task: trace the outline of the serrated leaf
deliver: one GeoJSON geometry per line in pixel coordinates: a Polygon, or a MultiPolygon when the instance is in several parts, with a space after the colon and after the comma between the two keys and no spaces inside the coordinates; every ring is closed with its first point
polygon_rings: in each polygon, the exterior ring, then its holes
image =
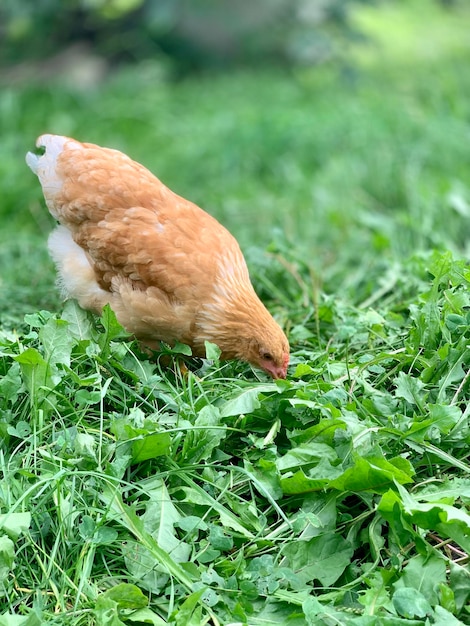
{"type": "Polygon", "coordinates": [[[76,341],[69,331],[69,325],[66,320],[50,318],[39,330],[39,336],[44,348],[45,360],[54,365],[59,363],[64,364],[69,367],[70,363],[72,347],[76,341]]]}
{"type": "Polygon", "coordinates": [[[110,515],[113,515],[113,519],[125,528],[135,537],[139,545],[145,548],[157,563],[187,589],[192,589],[192,580],[184,568],[178,563],[160,546],[151,533],[146,530],[144,522],[131,507],[123,503],[122,499],[119,493],[109,487],[105,487],[102,492],[101,498],[109,508],[110,515]]]}
{"type": "Polygon", "coordinates": [[[101,320],[105,331],[104,335],[99,337],[99,341],[102,349],[108,348],[111,341],[123,337],[127,337],[130,335],[124,329],[118,321],[116,316],[109,304],[106,304],[102,311],[101,320]]]}
{"type": "Polygon", "coordinates": [[[414,588],[403,587],[398,589],[393,595],[392,600],[394,606],[397,612],[402,616],[409,619],[418,618],[423,618],[432,614],[432,607],[423,595],[414,588]]]}
{"type": "Polygon", "coordinates": [[[22,389],[22,381],[20,373],[20,366],[18,362],[14,362],[10,367],[6,374],[0,378],[0,397],[6,402],[11,402],[12,404],[16,402],[18,395],[22,389]]]}
{"type": "Polygon", "coordinates": [[[205,351],[206,359],[214,361],[216,363],[218,363],[221,354],[221,350],[216,344],[206,341],[204,343],[205,347],[205,351]]]}
{"type": "Polygon", "coordinates": [[[96,456],[97,441],[96,441],[94,436],[88,433],[82,433],[78,432],[74,440],[74,448],[77,455],[87,458],[95,460],[96,456]]]}
{"type": "Polygon", "coordinates": [[[223,552],[227,552],[233,548],[233,538],[225,533],[222,528],[218,526],[212,525],[209,534],[208,538],[209,542],[215,549],[223,552]]]}
{"type": "Polygon", "coordinates": [[[102,395],[100,391],[96,390],[79,389],[75,395],[75,399],[76,403],[80,406],[93,405],[98,403],[102,400],[102,395]]]}
{"type": "MultiPolygon", "coordinates": [[[[322,604],[316,597],[310,596],[302,603],[302,609],[304,613],[306,622],[301,623],[307,626],[334,626],[377,626],[377,617],[366,615],[361,616],[345,614],[344,610],[338,610],[328,603],[322,604]]],[[[395,626],[395,622],[389,622],[385,620],[380,622],[380,626],[395,626]]],[[[418,626],[416,623],[411,625],[407,622],[406,626],[418,626]]],[[[301,626],[300,623],[295,626],[301,626]]]]}
{"type": "Polygon", "coordinates": [[[377,571],[368,575],[367,582],[369,588],[358,596],[358,602],[365,607],[366,612],[377,612],[380,608],[385,607],[389,608],[391,604],[391,601],[388,589],[382,576],[377,571]]]}
{"type": "Polygon", "coordinates": [[[401,577],[394,585],[396,590],[403,588],[412,588],[418,591],[427,601],[430,605],[434,605],[438,603],[438,587],[439,583],[444,583],[446,579],[446,564],[444,559],[432,554],[426,557],[419,555],[411,559],[404,569],[401,577]]]}
{"type": "Polygon", "coordinates": [[[219,515],[221,524],[225,527],[231,529],[242,536],[249,539],[253,539],[254,535],[230,509],[222,504],[189,478],[184,481],[192,486],[182,488],[181,490],[185,495],[184,501],[192,504],[199,504],[205,507],[210,507],[219,515]]]}
{"type": "Polygon", "coordinates": [[[390,490],[383,495],[377,510],[392,524],[395,520],[395,513],[398,509],[410,525],[414,524],[424,529],[437,530],[443,535],[450,537],[466,550],[470,550],[470,540],[468,536],[468,528],[470,528],[470,515],[464,510],[443,502],[436,502],[434,498],[429,502],[420,502],[405,490],[402,486],[397,484],[397,492],[390,490]]]}
{"type": "Polygon", "coordinates": [[[260,407],[259,395],[263,393],[279,392],[278,387],[274,384],[266,384],[264,385],[259,385],[255,387],[251,387],[239,392],[229,400],[222,405],[221,410],[221,417],[228,417],[251,413],[260,407]]]}
{"type": "Polygon", "coordinates": [[[200,608],[200,601],[206,589],[203,588],[194,592],[186,598],[177,611],[175,617],[176,626],[200,626],[202,619],[200,608]]]}
{"type": "Polygon", "coordinates": [[[226,425],[221,423],[221,415],[218,407],[207,405],[200,410],[192,428],[188,429],[185,437],[181,454],[184,459],[189,463],[196,463],[210,458],[214,450],[226,436],[227,430],[226,425]]]}
{"type": "Polygon", "coordinates": [[[403,398],[413,405],[421,407],[422,397],[422,391],[425,385],[422,381],[403,372],[400,372],[394,382],[396,387],[395,394],[398,397],[403,398]]]}
{"type": "MultiPolygon", "coordinates": [[[[384,458],[378,457],[372,457],[368,458],[356,457],[354,461],[354,465],[345,470],[339,477],[331,481],[329,486],[342,491],[350,491],[354,492],[367,491],[371,491],[375,493],[382,493],[391,487],[389,486],[394,483],[405,484],[413,482],[412,477],[406,472],[389,461],[384,458]]],[[[409,465],[407,470],[412,471],[409,465]]]]}
{"type": "Polygon", "coordinates": [[[304,494],[322,490],[329,484],[330,480],[329,478],[309,478],[301,468],[291,476],[281,477],[280,482],[283,493],[287,495],[291,495],[304,494]]]}
{"type": "Polygon", "coordinates": [[[336,451],[330,446],[323,443],[307,442],[290,450],[276,461],[277,468],[281,471],[292,470],[300,466],[305,469],[305,465],[316,464],[323,459],[327,459],[330,463],[339,460],[336,451]]]}
{"type": "Polygon", "coordinates": [[[24,321],[32,327],[37,328],[41,327],[44,324],[52,317],[52,313],[46,310],[42,310],[37,312],[24,315],[24,321]]]}
{"type": "Polygon", "coordinates": [[[176,354],[181,354],[185,356],[192,356],[192,351],[191,347],[178,341],[176,341],[169,352],[176,354]]]}
{"type": "Polygon", "coordinates": [[[149,493],[150,499],[147,505],[145,512],[142,517],[145,529],[154,537],[160,547],[166,551],[176,562],[184,562],[188,560],[190,552],[190,547],[179,539],[176,535],[174,526],[182,517],[174,505],[164,482],[160,479],[159,486],[155,485],[149,493]]]}
{"type": "Polygon", "coordinates": [[[117,601],[103,595],[97,597],[94,611],[96,618],[96,622],[97,626],[126,626],[119,616],[119,609],[117,601]]]}
{"type": "Polygon", "coordinates": [[[309,541],[296,541],[286,544],[281,550],[282,555],[284,556],[288,566],[306,583],[314,579],[318,580],[323,586],[329,586],[335,583],[352,560],[353,550],[351,544],[342,537],[332,532],[315,537],[309,541]]]}
{"type": "Polygon", "coordinates": [[[275,462],[265,459],[259,459],[258,463],[254,465],[246,459],[244,462],[244,467],[248,475],[253,478],[254,486],[266,497],[276,500],[280,499],[282,497],[283,493],[280,483],[279,474],[276,467],[275,462]]]}
{"type": "Polygon", "coordinates": [[[29,347],[13,359],[19,363],[24,384],[30,395],[31,403],[35,403],[42,407],[44,399],[49,395],[50,390],[55,387],[55,383],[52,374],[51,366],[45,360],[36,348],[29,347]]]}
{"type": "Polygon", "coordinates": [[[76,339],[81,340],[91,339],[92,335],[92,326],[88,312],[81,308],[75,300],[70,299],[66,301],[61,315],[62,319],[68,322],[68,329],[70,334],[76,339]]]}

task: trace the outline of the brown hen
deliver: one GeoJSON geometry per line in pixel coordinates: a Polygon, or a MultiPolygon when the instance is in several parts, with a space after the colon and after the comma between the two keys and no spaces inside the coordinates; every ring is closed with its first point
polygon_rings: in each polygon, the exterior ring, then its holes
{"type": "Polygon", "coordinates": [[[149,347],[158,348],[160,340],[173,345],[176,341],[189,345],[195,356],[205,356],[205,340],[217,344],[223,359],[241,359],[261,368],[275,378],[285,378],[289,359],[289,345],[284,333],[255,293],[251,283],[245,261],[237,241],[218,221],[191,202],[175,194],[149,171],[120,152],[61,136],[46,134],[38,138],[36,147],[46,149],[43,155],[27,154],[26,163],[39,178],[48,208],[59,224],[49,237],[49,250],[58,268],[60,285],[65,297],[76,299],[83,308],[99,313],[106,304],[110,305],[122,325],[149,347]]]}

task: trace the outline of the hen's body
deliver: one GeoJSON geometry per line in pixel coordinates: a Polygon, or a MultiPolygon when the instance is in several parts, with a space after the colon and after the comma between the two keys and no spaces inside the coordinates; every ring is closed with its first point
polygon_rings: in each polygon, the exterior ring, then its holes
{"type": "Polygon", "coordinates": [[[27,163],[40,179],[48,208],[60,224],[50,236],[49,248],[60,274],[60,284],[65,295],[77,299],[82,307],[99,313],[108,302],[123,326],[150,346],[156,347],[160,340],[170,343],[177,341],[190,345],[195,355],[205,355],[205,340],[219,344],[223,358],[241,358],[259,365],[276,377],[285,375],[288,357],[288,344],[282,331],[256,295],[250,282],[247,267],[237,242],[229,232],[212,217],[194,204],[176,195],[145,168],[120,152],[54,135],[42,135],[36,145],[45,148],[45,154],[39,157],[28,152],[27,163]],[[258,358],[262,352],[269,357],[267,367],[258,358]],[[253,340],[258,357],[251,354],[253,340]]]}

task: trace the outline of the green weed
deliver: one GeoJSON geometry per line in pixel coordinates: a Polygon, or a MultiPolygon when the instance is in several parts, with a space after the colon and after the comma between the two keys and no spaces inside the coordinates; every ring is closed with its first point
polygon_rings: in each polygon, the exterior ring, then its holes
{"type": "Polygon", "coordinates": [[[452,615],[464,620],[470,591],[467,569],[470,485],[468,399],[470,355],[468,349],[469,269],[446,252],[402,266],[402,276],[418,269],[423,289],[403,306],[403,293],[395,295],[396,313],[388,299],[360,309],[337,297],[322,296],[311,316],[302,306],[301,288],[294,294],[299,304],[291,319],[295,349],[289,379],[272,383],[246,366],[213,360],[191,363],[187,375],[179,373],[179,354],[167,350],[175,365],[164,368],[125,336],[108,310],[99,322],[69,302],[60,317],[45,311],[27,316],[19,333],[1,333],[2,470],[3,598],[11,612],[39,614],[40,620],[67,623],[117,624],[132,621],[157,623],[270,623],[276,613],[283,623],[372,623],[366,616],[385,624],[407,623],[427,617],[435,623],[452,615]]]}

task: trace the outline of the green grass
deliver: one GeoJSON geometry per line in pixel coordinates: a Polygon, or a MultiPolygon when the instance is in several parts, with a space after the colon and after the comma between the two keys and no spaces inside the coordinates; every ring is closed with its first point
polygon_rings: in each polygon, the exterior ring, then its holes
{"type": "Polygon", "coordinates": [[[369,46],[354,48],[354,54],[360,62],[375,66],[377,62],[409,66],[411,59],[413,64],[417,61],[440,64],[443,56],[448,58],[470,53],[470,41],[466,35],[469,21],[469,8],[467,3],[461,0],[449,4],[448,8],[444,8],[442,2],[434,2],[427,0],[408,0],[406,5],[388,0],[384,0],[378,14],[374,5],[365,5],[353,13],[353,24],[360,32],[369,35],[369,46]]]}
{"type": "Polygon", "coordinates": [[[196,78],[172,85],[151,66],[114,75],[97,90],[85,93],[63,85],[26,86],[0,91],[0,186],[0,626],[54,624],[72,626],[268,624],[370,626],[470,624],[470,459],[470,308],[468,255],[470,200],[468,133],[470,73],[465,49],[456,46],[440,12],[449,45],[440,40],[440,56],[416,55],[412,65],[401,52],[411,41],[398,32],[392,42],[397,56],[346,74],[334,70],[251,73],[196,78]],[[24,155],[41,132],[56,132],[122,149],[157,173],[170,187],[217,215],[243,243],[256,289],[288,332],[293,354],[287,381],[273,382],[243,363],[218,363],[216,351],[205,361],[168,351],[169,364],[146,353],[119,328],[110,310],[99,320],[70,303],[60,303],[45,242],[53,223],[45,211],[37,181],[24,165],[24,155]],[[186,361],[189,372],[181,375],[180,360],[186,361]]]}

